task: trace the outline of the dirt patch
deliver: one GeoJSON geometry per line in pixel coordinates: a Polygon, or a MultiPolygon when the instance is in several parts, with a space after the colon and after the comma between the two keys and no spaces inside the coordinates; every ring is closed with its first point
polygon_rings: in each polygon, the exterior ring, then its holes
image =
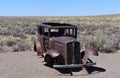
{"type": "Polygon", "coordinates": [[[11,52],[7,52],[9,53],[0,53],[0,78],[71,78],[69,77],[74,78],[89,78],[87,77],[92,78],[120,78],[120,62],[118,58],[120,57],[120,52],[109,54],[102,54],[100,53],[99,57],[92,57],[90,58],[94,60],[92,61],[98,62],[96,63],[98,64],[93,67],[88,67],[86,71],[86,69],[83,69],[81,72],[81,69],[73,70],[73,76],[70,75],[70,70],[68,69],[54,69],[49,67],[45,65],[44,66],[43,58],[38,57],[35,52],[21,52],[17,53],[11,52]]]}

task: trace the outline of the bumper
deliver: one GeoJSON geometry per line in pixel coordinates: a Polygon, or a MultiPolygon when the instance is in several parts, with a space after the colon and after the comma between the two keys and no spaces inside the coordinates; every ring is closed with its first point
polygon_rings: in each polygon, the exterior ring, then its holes
{"type": "Polygon", "coordinates": [[[85,64],[76,64],[64,65],[53,65],[54,68],[77,68],[89,66],[96,65],[96,63],[86,63],[88,64],[83,65],[85,64]]]}

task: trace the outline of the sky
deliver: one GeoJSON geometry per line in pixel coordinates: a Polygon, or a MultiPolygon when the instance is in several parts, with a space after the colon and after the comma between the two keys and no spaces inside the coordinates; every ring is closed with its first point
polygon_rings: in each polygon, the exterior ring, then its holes
{"type": "Polygon", "coordinates": [[[88,16],[99,15],[116,14],[120,14],[120,0],[1,0],[0,3],[0,16],[88,16]]]}

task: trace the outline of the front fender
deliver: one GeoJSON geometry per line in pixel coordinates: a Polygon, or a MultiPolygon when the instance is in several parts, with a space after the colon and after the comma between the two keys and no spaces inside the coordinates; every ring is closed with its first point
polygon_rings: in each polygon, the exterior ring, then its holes
{"type": "Polygon", "coordinates": [[[98,54],[97,50],[92,48],[89,48],[81,52],[82,58],[83,65],[84,63],[85,65],[90,55],[98,56],[98,54]]]}
{"type": "Polygon", "coordinates": [[[60,55],[60,53],[59,53],[55,50],[51,49],[53,50],[48,50],[47,53],[49,55],[53,58],[54,58],[60,55]]]}
{"type": "Polygon", "coordinates": [[[98,56],[98,53],[96,49],[92,48],[89,48],[85,50],[85,53],[89,53],[87,54],[90,55],[98,56]]]}

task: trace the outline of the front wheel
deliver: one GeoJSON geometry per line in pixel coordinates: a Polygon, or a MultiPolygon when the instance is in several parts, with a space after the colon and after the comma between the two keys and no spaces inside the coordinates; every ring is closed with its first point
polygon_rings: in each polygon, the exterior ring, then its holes
{"type": "Polygon", "coordinates": [[[89,57],[87,60],[87,63],[93,63],[93,62],[89,57]]]}
{"type": "Polygon", "coordinates": [[[47,55],[44,60],[45,61],[47,66],[53,67],[54,61],[54,60],[51,56],[47,55]]]}
{"type": "Polygon", "coordinates": [[[64,59],[62,56],[59,56],[55,59],[57,60],[57,64],[60,65],[64,65],[65,64],[64,59]]]}

